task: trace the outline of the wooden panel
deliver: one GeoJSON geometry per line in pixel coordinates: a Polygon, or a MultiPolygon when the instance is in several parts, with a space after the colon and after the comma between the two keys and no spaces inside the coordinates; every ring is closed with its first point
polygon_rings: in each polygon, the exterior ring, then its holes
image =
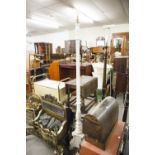
{"type": "Polygon", "coordinates": [[[127,58],[114,58],[114,71],[122,73],[126,73],[127,69],[127,58]]]}
{"type": "MultiPolygon", "coordinates": [[[[63,79],[69,77],[73,79],[76,78],[76,64],[60,64],[60,79],[63,79]]],[[[92,76],[93,68],[91,64],[87,64],[89,65],[81,65],[81,75],[85,75],[92,76]]]]}
{"type": "Polygon", "coordinates": [[[116,90],[114,90],[118,93],[125,93],[127,89],[127,74],[125,73],[117,73],[116,78],[116,90]]]}

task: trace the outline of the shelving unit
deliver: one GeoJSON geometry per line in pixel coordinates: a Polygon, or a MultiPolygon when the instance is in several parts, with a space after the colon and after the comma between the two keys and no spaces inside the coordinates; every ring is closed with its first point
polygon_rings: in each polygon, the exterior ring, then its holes
{"type": "Polygon", "coordinates": [[[28,78],[30,82],[29,82],[31,89],[31,93],[33,90],[33,82],[36,81],[43,79],[46,77],[47,77],[47,73],[46,68],[47,64],[41,64],[40,60],[42,59],[43,55],[39,54],[29,54],[29,71],[27,75],[28,75],[28,78]],[[32,58],[33,56],[33,60],[32,58]]]}

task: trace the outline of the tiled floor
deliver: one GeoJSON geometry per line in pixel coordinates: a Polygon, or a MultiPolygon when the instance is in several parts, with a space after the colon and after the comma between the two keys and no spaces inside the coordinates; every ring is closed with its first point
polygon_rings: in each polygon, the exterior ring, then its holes
{"type": "MultiPolygon", "coordinates": [[[[47,144],[44,141],[37,137],[36,136],[30,135],[31,136],[27,136],[26,141],[26,155],[54,155],[53,149],[47,144]]],[[[118,119],[121,120],[122,120],[124,110],[123,97],[121,94],[119,95],[118,95],[116,99],[119,105],[119,115],[118,119]]],[[[127,117],[127,121],[128,123],[128,119],[127,117]]]]}

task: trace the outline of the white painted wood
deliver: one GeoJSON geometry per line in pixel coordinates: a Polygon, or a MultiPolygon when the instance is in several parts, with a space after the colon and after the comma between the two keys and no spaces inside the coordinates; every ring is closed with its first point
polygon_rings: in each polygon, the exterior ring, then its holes
{"type": "Polygon", "coordinates": [[[34,90],[35,94],[37,94],[39,96],[43,96],[49,94],[55,97],[56,97],[59,102],[63,102],[67,100],[67,96],[65,87],[65,83],[63,82],[53,80],[45,79],[37,82],[34,82],[34,90]],[[60,99],[59,96],[59,92],[60,94],[60,99]],[[59,90],[58,88],[59,86],[59,90]]]}

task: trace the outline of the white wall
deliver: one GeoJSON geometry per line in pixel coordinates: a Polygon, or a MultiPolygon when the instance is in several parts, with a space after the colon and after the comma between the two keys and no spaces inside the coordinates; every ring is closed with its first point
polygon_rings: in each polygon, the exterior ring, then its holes
{"type": "MultiPolygon", "coordinates": [[[[68,31],[53,33],[48,34],[44,35],[40,35],[36,36],[27,37],[27,42],[32,42],[30,43],[39,42],[49,42],[53,44],[53,51],[54,53],[57,46],[61,46],[63,48],[65,46],[64,43],[65,40],[75,39],[75,33],[73,29],[72,31],[68,31]]],[[[80,36],[79,36],[82,41],[82,44],[85,45],[87,44],[84,42],[88,41],[87,42],[88,47],[96,46],[96,38],[99,36],[105,36],[105,31],[103,27],[101,26],[96,26],[98,27],[85,28],[81,28],[80,31],[80,36]]],[[[111,32],[110,33],[125,32],[129,32],[129,24],[120,24],[115,26],[110,29],[111,32]]],[[[33,47],[32,50],[34,50],[33,47]]]]}
{"type": "Polygon", "coordinates": [[[26,46],[26,71],[30,70],[29,69],[29,54],[30,54],[34,53],[35,49],[34,48],[34,43],[30,41],[27,41],[26,46]]]}
{"type": "MultiPolygon", "coordinates": [[[[59,46],[63,47],[65,46],[64,44],[64,40],[68,40],[70,39],[69,36],[69,31],[63,31],[65,32],[50,33],[48,34],[35,36],[27,37],[27,42],[31,43],[38,42],[47,42],[52,43],[53,47],[53,52],[55,52],[56,47],[59,46]]],[[[31,49],[34,50],[34,48],[31,49]]]]}

